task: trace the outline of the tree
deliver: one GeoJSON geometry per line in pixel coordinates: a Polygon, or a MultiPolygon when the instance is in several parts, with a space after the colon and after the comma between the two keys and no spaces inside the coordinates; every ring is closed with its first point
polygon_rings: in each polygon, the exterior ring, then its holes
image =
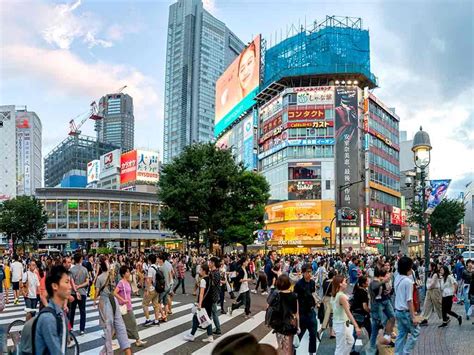
{"type": "Polygon", "coordinates": [[[409,224],[417,224],[418,226],[422,226],[423,224],[423,216],[422,205],[420,201],[413,201],[411,208],[409,212],[407,220],[409,224]]]}
{"type": "Polygon", "coordinates": [[[223,243],[239,243],[243,245],[245,253],[247,250],[247,246],[255,241],[254,231],[263,228],[263,221],[265,210],[265,205],[269,197],[269,184],[263,176],[254,172],[244,171],[236,178],[234,188],[226,207],[227,217],[224,221],[223,243]]]}
{"type": "Polygon", "coordinates": [[[464,217],[465,212],[465,208],[462,202],[450,199],[444,199],[435,209],[430,216],[429,220],[430,226],[431,224],[432,235],[435,235],[441,238],[448,235],[454,235],[460,222],[461,222],[464,217]]]}
{"type": "Polygon", "coordinates": [[[160,215],[160,219],[166,227],[174,231],[181,236],[185,236],[199,244],[199,235],[203,234],[210,246],[216,241],[231,243],[242,243],[244,247],[253,241],[253,232],[260,227],[263,220],[264,206],[268,198],[269,187],[264,177],[252,172],[246,171],[243,165],[236,163],[231,151],[216,148],[212,143],[198,143],[185,148],[183,152],[171,162],[163,167],[160,178],[158,196],[164,206],[160,215]],[[188,220],[190,216],[198,216],[198,223],[193,223],[188,220]]]}
{"type": "Polygon", "coordinates": [[[42,239],[46,234],[46,225],[48,218],[40,201],[33,197],[27,196],[19,196],[19,197],[5,201],[0,206],[0,232],[6,235],[8,239],[12,239],[13,249],[15,252],[15,244],[20,243],[25,247],[25,245],[37,245],[38,241],[42,239]]]}

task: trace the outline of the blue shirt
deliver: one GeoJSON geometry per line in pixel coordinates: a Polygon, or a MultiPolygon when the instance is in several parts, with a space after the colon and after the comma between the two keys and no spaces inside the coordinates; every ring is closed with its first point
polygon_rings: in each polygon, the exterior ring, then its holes
{"type": "Polygon", "coordinates": [[[35,342],[35,354],[41,354],[45,353],[47,354],[56,355],[65,354],[67,341],[67,329],[66,318],[64,314],[63,309],[58,306],[50,299],[48,306],[54,309],[57,315],[60,316],[63,321],[62,332],[58,336],[57,327],[57,322],[55,316],[51,313],[47,312],[41,315],[38,319],[36,327],[35,342]],[[62,348],[62,338],[65,331],[66,333],[66,339],[64,348],[62,348]]]}
{"type": "Polygon", "coordinates": [[[458,261],[455,266],[455,272],[456,278],[458,281],[461,280],[464,268],[464,265],[459,261],[458,261]]]}
{"type": "Polygon", "coordinates": [[[358,278],[358,268],[356,265],[352,264],[351,265],[349,269],[349,272],[350,284],[354,284],[357,282],[358,278]]]}

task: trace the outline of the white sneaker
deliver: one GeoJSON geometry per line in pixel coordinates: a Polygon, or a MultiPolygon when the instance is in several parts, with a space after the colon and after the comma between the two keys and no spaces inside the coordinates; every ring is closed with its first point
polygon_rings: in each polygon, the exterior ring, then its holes
{"type": "Polygon", "coordinates": [[[268,292],[265,291],[261,293],[261,295],[265,295],[263,296],[268,295],[268,292]]]}
{"type": "Polygon", "coordinates": [[[227,312],[231,317],[232,315],[232,313],[233,311],[231,306],[228,307],[228,312],[227,312]]]}
{"type": "Polygon", "coordinates": [[[182,338],[186,341],[190,341],[193,342],[195,338],[196,337],[191,334],[187,334],[182,338]]]}
{"type": "Polygon", "coordinates": [[[255,290],[251,290],[251,293],[256,294],[257,294],[257,291],[255,290]]]}
{"type": "Polygon", "coordinates": [[[206,342],[212,343],[214,341],[213,336],[208,336],[210,337],[205,338],[201,341],[206,342]]]}

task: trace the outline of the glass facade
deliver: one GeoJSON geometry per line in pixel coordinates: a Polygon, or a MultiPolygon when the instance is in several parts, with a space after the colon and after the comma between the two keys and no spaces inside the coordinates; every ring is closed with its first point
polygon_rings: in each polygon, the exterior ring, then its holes
{"type": "Polygon", "coordinates": [[[160,209],[158,203],[151,203],[125,202],[109,200],[105,201],[100,201],[84,199],[71,199],[51,200],[50,199],[41,201],[48,217],[47,230],[64,229],[71,229],[120,230],[127,230],[134,229],[147,231],[160,229],[159,216],[160,209]]]}

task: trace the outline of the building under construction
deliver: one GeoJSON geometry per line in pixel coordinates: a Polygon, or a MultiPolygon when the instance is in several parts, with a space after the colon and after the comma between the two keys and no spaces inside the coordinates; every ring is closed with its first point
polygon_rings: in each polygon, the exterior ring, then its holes
{"type": "Polygon", "coordinates": [[[73,187],[85,187],[87,163],[98,158],[102,155],[115,149],[120,148],[112,144],[98,141],[96,138],[82,135],[70,135],[51,151],[44,159],[44,177],[45,187],[54,187],[59,185],[63,182],[63,185],[83,185],[85,186],[71,186],[73,187]],[[76,180],[71,183],[71,175],[76,176],[76,180]],[[68,179],[69,183],[62,180],[68,179]]]}

